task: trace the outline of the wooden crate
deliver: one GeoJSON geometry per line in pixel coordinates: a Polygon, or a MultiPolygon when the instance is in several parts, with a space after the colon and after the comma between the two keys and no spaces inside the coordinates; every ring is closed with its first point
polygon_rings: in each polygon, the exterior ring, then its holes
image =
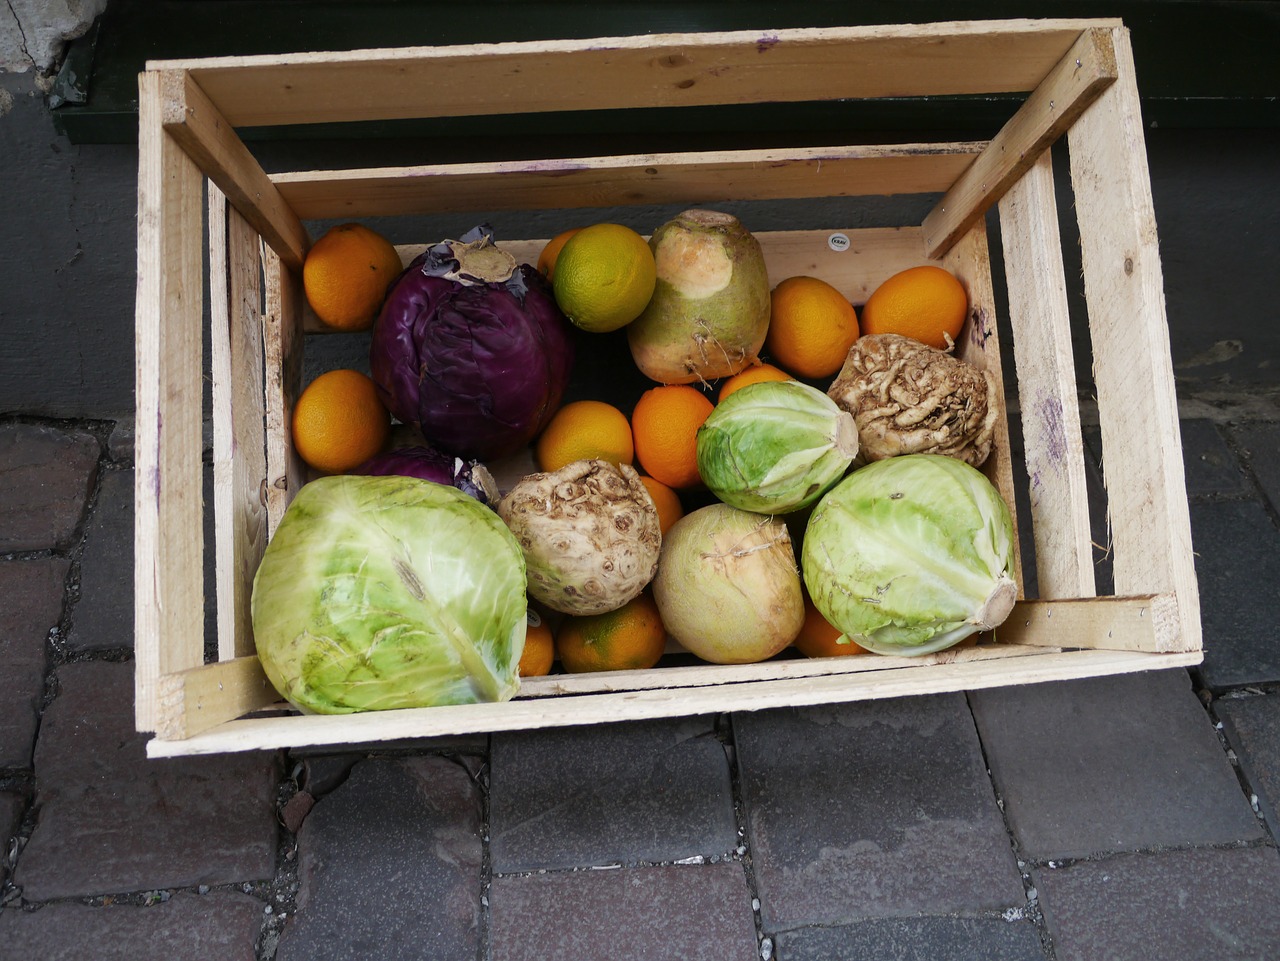
{"type": "MultiPolygon", "coordinates": [[[[1155,226],[1129,35],[1116,20],[1044,20],[717,33],[153,62],[140,78],[136,490],[136,712],[154,756],[376,741],[450,733],[582,724],[961,690],[1190,665],[1201,660],[1199,610],[1155,226]],[[796,272],[821,275],[859,302],[890,273],[923,262],[940,262],[963,280],[972,309],[958,350],[971,361],[1000,373],[997,304],[984,215],[997,204],[1024,454],[1015,458],[1005,417],[986,471],[1012,507],[1017,476],[1030,496],[1018,524],[1033,539],[1037,586],[992,638],[933,656],[779,660],[743,666],[698,665],[527,680],[513,702],[338,716],[303,716],[283,706],[255,657],[248,608],[253,573],[274,527],[307,473],[290,445],[288,425],[309,324],[299,278],[312,220],[471,210],[529,210],[641,204],[684,206],[792,198],[940,195],[921,222],[867,230],[820,222],[809,229],[758,232],[774,282],[796,272]],[[489,114],[995,93],[1025,92],[1026,100],[991,141],[722,151],[266,174],[235,132],[244,127],[489,114]],[[1104,450],[1114,596],[1097,596],[1079,408],[1050,146],[1066,139],[1079,232],[1101,440],[1104,450]],[[206,306],[212,318],[213,505],[202,505],[202,336],[206,306]],[[207,655],[203,625],[203,510],[216,517],[217,655],[207,655]],[[845,251],[827,243],[837,230],[850,239],[845,251]]],[[[535,258],[543,238],[504,244],[522,259],[535,258]]]]}

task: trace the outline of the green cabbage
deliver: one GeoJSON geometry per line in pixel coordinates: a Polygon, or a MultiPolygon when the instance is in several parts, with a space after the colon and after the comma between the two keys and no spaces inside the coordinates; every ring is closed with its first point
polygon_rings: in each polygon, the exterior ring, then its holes
{"type": "Polygon", "coordinates": [[[806,526],[802,552],[803,578],[817,609],[850,640],[877,653],[912,655],[942,651],[976,632],[993,629],[1007,617],[1016,598],[1014,531],[1009,511],[997,491],[979,471],[957,459],[941,455],[911,454],[874,462],[851,473],[819,502],[806,526]]]}
{"type": "Polygon", "coordinates": [[[810,506],[844,475],[858,451],[858,436],[854,419],[823,392],[795,380],[752,384],[733,392],[714,409],[697,433],[696,454],[701,480],[722,502],[742,510],[767,514],[789,513],[810,506]]]}
{"type": "Polygon", "coordinates": [[[304,710],[326,714],[510,699],[518,688],[517,666],[524,642],[527,603],[523,554],[508,529],[491,509],[453,487],[404,476],[330,476],[301,487],[266,550],[253,584],[252,617],[257,653],[269,679],[286,699],[304,710]]]}

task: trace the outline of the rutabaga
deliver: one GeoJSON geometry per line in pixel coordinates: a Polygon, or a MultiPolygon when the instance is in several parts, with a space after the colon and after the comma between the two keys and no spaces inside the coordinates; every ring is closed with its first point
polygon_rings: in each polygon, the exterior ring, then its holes
{"type": "Polygon", "coordinates": [[[817,609],[852,641],[876,653],[908,655],[931,653],[948,648],[974,633],[994,629],[1008,617],[1016,598],[1014,531],[1009,511],[995,488],[981,473],[959,460],[942,455],[910,454],[875,462],[853,472],[823,497],[813,512],[805,532],[801,563],[804,581],[817,609]]]}
{"type": "Polygon", "coordinates": [[[673,524],[664,539],[653,591],[665,628],[688,651],[709,662],[726,664],[758,662],[776,655],[796,638],[804,622],[804,601],[788,529],[780,519],[744,511],[722,504],[713,504],[692,512],[673,524]]]}
{"type": "Polygon", "coordinates": [[[706,382],[734,374],[755,361],[767,334],[770,315],[770,291],[763,253],[758,241],[734,215],[694,208],[655,229],[650,241],[656,264],[657,284],[646,309],[626,328],[631,354],[638,368],[649,378],[663,384],[706,382]]]}
{"type": "Polygon", "coordinates": [[[858,451],[858,436],[854,419],[820,390],[797,381],[761,382],[736,390],[716,407],[697,433],[697,464],[704,485],[723,502],[739,509],[767,514],[789,513],[811,505],[844,475],[858,451]]]}
{"type": "Polygon", "coordinates": [[[338,475],[306,483],[293,500],[265,552],[253,585],[252,620],[259,661],[281,695],[302,709],[322,714],[507,700],[518,690],[517,666],[524,644],[527,605],[523,556],[513,537],[494,511],[454,487],[410,477],[338,475]]]}

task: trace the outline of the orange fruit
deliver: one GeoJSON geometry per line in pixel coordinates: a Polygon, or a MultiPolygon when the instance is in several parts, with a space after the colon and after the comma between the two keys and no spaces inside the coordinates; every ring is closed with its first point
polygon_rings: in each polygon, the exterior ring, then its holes
{"type": "Polygon", "coordinates": [[[636,456],[645,472],[668,487],[679,489],[694,487],[701,483],[696,456],[696,433],[715,407],[700,390],[689,385],[666,385],[649,389],[642,394],[632,413],[632,426],[636,456]]]}
{"type": "Polygon", "coordinates": [[[631,464],[634,454],[631,426],[623,413],[611,404],[593,400],[583,400],[566,404],[558,410],[537,440],[535,450],[539,466],[543,471],[551,472],[575,461],[586,459],[601,459],[616,464],[631,464]]]}
{"type": "Polygon", "coordinates": [[[624,670],[641,670],[654,667],[665,651],[666,635],[655,601],[646,591],[614,611],[593,615],[565,617],[556,636],[556,651],[565,670],[571,673],[624,670]]]}
{"type": "Polygon", "coordinates": [[[829,283],[813,277],[795,276],[782,281],[771,291],[771,315],[764,349],[785,368],[802,377],[817,378],[832,375],[842,367],[850,348],[859,336],[859,325],[855,309],[845,296],[829,283]]]}
{"type": "Polygon", "coordinates": [[[805,617],[800,633],[792,644],[807,657],[828,657],[867,653],[865,649],[851,641],[842,644],[838,642],[842,635],[841,631],[829,623],[806,594],[805,599],[805,617]]]}
{"type": "Polygon", "coordinates": [[[536,264],[536,269],[551,282],[554,277],[554,268],[560,252],[567,240],[583,228],[572,228],[556,235],[543,247],[536,264]]]}
{"type": "Polygon", "coordinates": [[[350,369],[336,369],[320,375],[309,384],[295,403],[292,419],[293,444],[298,453],[306,463],[317,470],[328,473],[341,473],[355,468],[381,450],[390,433],[390,415],[377,394],[373,381],[362,372],[350,369]]]}
{"type": "Polygon", "coordinates": [[[560,310],[579,328],[591,332],[609,332],[623,327],[641,314],[652,296],[656,282],[656,266],[650,246],[640,234],[620,224],[602,223],[582,228],[565,242],[556,259],[553,282],[554,295],[560,310]]]}
{"type": "Polygon", "coordinates": [[[330,228],[308,251],[303,267],[303,284],[306,297],[316,316],[329,327],[345,331],[365,330],[372,326],[382,305],[389,287],[399,275],[403,266],[394,246],[385,237],[358,223],[347,223],[330,228]]]}
{"type": "Polygon", "coordinates": [[[722,402],[736,390],[754,383],[791,380],[795,379],[792,375],[773,365],[763,363],[749,366],[740,372],[724,380],[720,387],[718,401],[722,402]]]}
{"type": "Polygon", "coordinates": [[[529,610],[527,614],[527,622],[525,643],[518,665],[518,674],[522,677],[544,676],[550,673],[555,654],[553,634],[549,626],[536,611],[529,610]]]}
{"type": "Polygon", "coordinates": [[[963,285],[948,271],[932,265],[924,265],[905,270],[891,276],[872,292],[862,310],[862,334],[900,334],[941,350],[946,349],[957,340],[968,312],[968,298],[963,285]]]}
{"type": "Polygon", "coordinates": [[[648,491],[657,509],[661,534],[665,535],[668,529],[685,514],[679,497],[674,490],[651,477],[641,475],[640,480],[648,491]]]}

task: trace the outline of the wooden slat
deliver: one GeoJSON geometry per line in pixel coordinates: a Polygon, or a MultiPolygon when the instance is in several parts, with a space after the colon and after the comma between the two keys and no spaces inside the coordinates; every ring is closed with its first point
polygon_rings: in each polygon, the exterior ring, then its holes
{"type": "Polygon", "coordinates": [[[136,723],[140,731],[155,729],[157,704],[156,682],[161,675],[198,665],[203,658],[202,431],[203,215],[202,178],[197,167],[161,126],[163,107],[160,78],[144,73],[139,82],[139,139],[136,343],[135,538],[134,542],[136,723]]]}
{"type": "Polygon", "coordinates": [[[217,624],[219,660],[226,660],[253,652],[250,600],[253,578],[266,545],[262,287],[259,236],[214,184],[209,186],[209,209],[213,434],[213,469],[215,528],[215,578],[217,586],[217,624]]]}
{"type": "Polygon", "coordinates": [[[267,678],[256,656],[249,655],[198,667],[178,673],[163,676],[158,686],[160,711],[156,729],[157,737],[170,740],[189,738],[236,718],[268,706],[279,700],[279,696],[267,678]]]}
{"type": "Polygon", "coordinates": [[[1032,90],[1064,55],[1082,30],[1099,20],[1012,20],[999,22],[813,28],[543,41],[152,62],[148,69],[186,69],[234,126],[286,124],[423,117],[831,99],[987,93],[1032,90]]]}
{"type": "Polygon", "coordinates": [[[273,534],[289,503],[307,478],[306,466],[294,449],[291,440],[291,422],[294,403],[301,392],[303,341],[302,319],[305,300],[299,275],[287,268],[273,251],[266,249],[263,254],[265,292],[264,343],[265,420],[267,477],[266,498],[268,539],[273,534]]]}
{"type": "Polygon", "coordinates": [[[1010,616],[993,634],[1000,645],[1006,644],[1139,652],[1162,654],[1181,651],[1177,600],[1171,593],[1126,597],[1074,598],[1059,600],[1020,600],[1010,616]]]}
{"type": "MultiPolygon", "coordinates": [[[[980,219],[946,253],[940,264],[960,280],[968,294],[969,312],[955,349],[955,356],[983,370],[989,371],[996,381],[1001,406],[993,434],[991,453],[980,469],[996,488],[1009,510],[1015,531],[1019,530],[1007,409],[1004,394],[1004,381],[995,298],[985,224],[980,219]]],[[[1021,595],[1023,591],[1021,564],[1014,575],[1021,595]]]]}
{"type": "Polygon", "coordinates": [[[1117,29],[1114,34],[1119,80],[1076,122],[1069,135],[1071,174],[1080,229],[1085,292],[1088,307],[1112,542],[1115,591],[1129,594],[1175,592],[1178,598],[1181,633],[1177,643],[1187,651],[1201,648],[1199,604],[1161,269],[1140,109],[1127,30],[1117,29]]]}
{"type": "Polygon", "coordinates": [[[920,144],[829,147],[660,154],[368,169],[288,172],[271,176],[284,202],[303,219],[412,215],[483,210],[565,210],[647,204],[703,205],[749,197],[756,200],[945,192],[982,150],[983,143],[920,144]]]}
{"type": "Polygon", "coordinates": [[[1096,593],[1084,460],[1070,322],[1050,151],[1046,151],[1000,201],[999,211],[1023,438],[1039,597],[1093,597],[1096,593]]]}
{"type": "Polygon", "coordinates": [[[995,137],[981,156],[962,176],[924,220],[927,248],[933,257],[948,249],[1024,172],[1116,78],[1116,64],[1109,30],[1093,28],[1084,31],[1074,46],[995,137]]]}
{"type": "Polygon", "coordinates": [[[147,747],[149,756],[158,757],[350,743],[363,743],[482,731],[514,730],[609,723],[627,720],[844,702],[978,689],[1189,666],[1200,662],[1200,651],[1160,655],[1120,651],[1070,651],[1012,658],[995,666],[990,661],[968,661],[922,667],[906,667],[864,673],[726,685],[696,690],[678,689],[541,698],[508,702],[497,717],[491,705],[472,705],[333,716],[249,718],[228,723],[186,740],[150,740],[147,747]]]}
{"type": "Polygon", "coordinates": [[[212,182],[216,184],[284,262],[295,269],[301,269],[309,243],[308,232],[230,125],[185,71],[172,71],[159,74],[164,93],[164,128],[183,148],[212,182]]]}

